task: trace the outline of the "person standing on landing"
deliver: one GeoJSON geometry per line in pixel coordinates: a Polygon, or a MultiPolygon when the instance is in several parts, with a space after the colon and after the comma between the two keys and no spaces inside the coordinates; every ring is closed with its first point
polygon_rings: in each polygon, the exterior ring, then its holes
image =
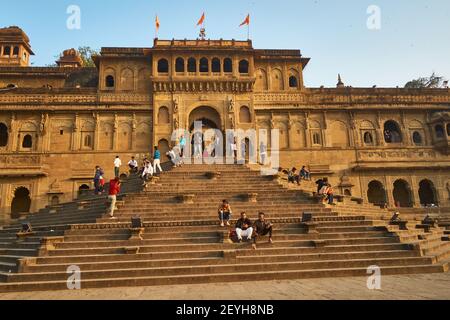
{"type": "Polygon", "coordinates": [[[160,164],[161,159],[161,155],[160,151],[159,151],[157,146],[155,146],[154,149],[154,154],[153,159],[154,157],[153,168],[154,174],[158,173],[157,172],[157,168],[159,169],[160,173],[163,172],[163,171],[160,164]]]}
{"type": "Polygon", "coordinates": [[[110,202],[110,206],[109,211],[108,213],[111,219],[115,219],[114,214],[116,207],[117,196],[120,192],[121,183],[119,177],[116,177],[110,181],[109,191],[109,195],[108,198],[110,202]]]}
{"type": "Polygon", "coordinates": [[[115,177],[119,177],[120,175],[120,167],[122,166],[122,162],[119,156],[116,156],[116,157],[114,161],[114,171],[115,177]]]}

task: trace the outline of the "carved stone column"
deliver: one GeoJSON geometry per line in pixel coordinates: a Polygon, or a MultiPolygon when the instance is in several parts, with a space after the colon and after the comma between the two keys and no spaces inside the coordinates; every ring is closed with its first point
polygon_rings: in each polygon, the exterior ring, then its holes
{"type": "Polygon", "coordinates": [[[136,131],[137,127],[137,122],[136,115],[137,114],[133,113],[132,120],[132,129],[131,148],[132,150],[136,150],[137,139],[137,135],[136,131]]]}
{"type": "Polygon", "coordinates": [[[99,148],[99,135],[101,130],[100,125],[100,117],[99,113],[92,114],[95,121],[94,136],[93,146],[93,150],[98,150],[99,148]]]}
{"type": "Polygon", "coordinates": [[[114,121],[113,138],[113,149],[115,152],[118,148],[118,144],[119,132],[118,128],[119,124],[118,121],[118,117],[117,113],[115,113],[114,117],[114,121]]]}
{"type": "Polygon", "coordinates": [[[71,146],[72,151],[76,151],[79,150],[80,139],[80,135],[79,128],[80,127],[79,118],[78,114],[75,114],[73,130],[71,146]]]}
{"type": "Polygon", "coordinates": [[[9,128],[9,140],[7,150],[11,152],[13,152],[17,150],[18,142],[18,124],[16,118],[16,114],[12,112],[11,116],[9,128]]]}
{"type": "Polygon", "coordinates": [[[322,131],[322,135],[323,145],[324,147],[328,147],[328,140],[329,140],[327,136],[328,129],[327,114],[325,110],[323,113],[323,126],[324,126],[322,131]]]}
{"type": "Polygon", "coordinates": [[[311,133],[309,129],[310,129],[309,118],[309,113],[307,112],[304,113],[305,121],[305,137],[306,147],[309,148],[311,147],[311,133]]]}

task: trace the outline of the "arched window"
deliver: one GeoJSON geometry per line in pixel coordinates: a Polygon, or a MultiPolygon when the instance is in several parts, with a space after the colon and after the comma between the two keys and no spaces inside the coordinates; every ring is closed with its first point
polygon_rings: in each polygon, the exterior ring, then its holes
{"type": "Polygon", "coordinates": [[[188,61],[188,72],[191,72],[192,73],[197,71],[196,59],[194,58],[189,58],[188,61]]]}
{"type": "Polygon", "coordinates": [[[390,120],[385,123],[384,128],[384,134],[385,142],[388,143],[401,143],[402,141],[402,137],[399,125],[394,121],[390,120]]]}
{"type": "Polygon", "coordinates": [[[298,81],[297,77],[293,76],[290,76],[289,81],[289,87],[292,88],[298,88],[298,81]]]}
{"type": "Polygon", "coordinates": [[[19,47],[17,46],[15,46],[13,50],[13,54],[14,56],[18,56],[19,54],[19,47]]]}
{"type": "Polygon", "coordinates": [[[205,73],[209,72],[209,62],[207,58],[201,58],[200,61],[200,69],[199,67],[200,72],[205,73]]]}
{"type": "Polygon", "coordinates": [[[15,84],[9,84],[5,87],[8,88],[15,88],[18,86],[15,84]]]}
{"type": "Polygon", "coordinates": [[[158,73],[168,73],[169,71],[169,64],[167,59],[160,59],[158,62],[158,73]]]}
{"type": "Polygon", "coordinates": [[[416,130],[413,134],[413,143],[416,145],[422,145],[423,143],[422,135],[417,131],[416,130]]]}
{"type": "Polygon", "coordinates": [[[169,111],[167,107],[164,106],[160,108],[158,114],[158,124],[169,124],[170,122],[170,120],[169,111]]]}
{"type": "Polygon", "coordinates": [[[110,75],[106,76],[105,81],[105,85],[107,88],[111,88],[115,87],[115,81],[114,77],[115,76],[110,75]]]}
{"type": "Polygon", "coordinates": [[[250,109],[246,106],[242,106],[240,109],[239,120],[240,118],[240,123],[251,123],[251,118],[250,109]]]}
{"type": "Polygon", "coordinates": [[[248,74],[249,72],[249,62],[246,60],[241,60],[239,63],[239,73],[242,74],[248,74]]]}
{"type": "Polygon", "coordinates": [[[316,145],[321,145],[321,138],[319,133],[314,133],[313,136],[313,144],[316,145]]]}
{"type": "Polygon", "coordinates": [[[221,72],[221,68],[220,59],[216,58],[213,58],[212,61],[212,72],[216,73],[220,73],[221,72]]]}
{"type": "Polygon", "coordinates": [[[7,146],[8,142],[8,130],[7,126],[3,123],[0,123],[0,147],[4,147],[7,146]]]}
{"type": "Polygon", "coordinates": [[[435,128],[435,133],[437,138],[444,138],[445,134],[445,133],[444,129],[442,125],[436,125],[435,128]]]}
{"type": "Polygon", "coordinates": [[[28,134],[24,136],[22,144],[22,147],[25,148],[29,149],[32,148],[33,144],[32,140],[32,136],[29,134],[28,134]]]}
{"type": "Polygon", "coordinates": [[[371,133],[369,132],[365,132],[364,137],[364,143],[367,145],[373,145],[373,137],[371,133]]]}
{"type": "Polygon", "coordinates": [[[177,72],[181,73],[185,71],[184,63],[184,59],[180,57],[176,59],[175,67],[176,71],[177,72]]]}
{"type": "Polygon", "coordinates": [[[88,147],[88,148],[92,147],[92,139],[91,135],[86,135],[84,139],[84,147],[88,147]]]}
{"type": "Polygon", "coordinates": [[[7,46],[8,47],[4,47],[3,55],[6,56],[10,56],[11,54],[11,47],[7,46]]]}
{"type": "Polygon", "coordinates": [[[232,73],[233,71],[232,60],[229,58],[225,58],[223,64],[223,69],[225,73],[232,73]]]}

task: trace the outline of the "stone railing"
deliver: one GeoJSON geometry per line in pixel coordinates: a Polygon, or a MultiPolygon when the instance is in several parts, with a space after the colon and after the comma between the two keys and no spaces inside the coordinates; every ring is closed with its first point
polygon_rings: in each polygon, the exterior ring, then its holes
{"type": "Polygon", "coordinates": [[[339,104],[351,105],[362,104],[446,104],[450,104],[450,89],[414,89],[392,88],[320,88],[321,89],[310,88],[300,92],[293,92],[255,93],[254,98],[256,105],[263,105],[277,103],[281,104],[302,105],[339,104]]]}

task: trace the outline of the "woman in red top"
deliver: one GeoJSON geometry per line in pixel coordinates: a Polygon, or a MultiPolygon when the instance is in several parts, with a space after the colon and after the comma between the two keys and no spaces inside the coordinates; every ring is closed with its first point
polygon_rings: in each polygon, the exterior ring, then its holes
{"type": "Polygon", "coordinates": [[[115,219],[114,214],[117,198],[117,194],[120,193],[120,188],[121,184],[118,176],[110,181],[109,191],[109,195],[108,199],[110,200],[110,206],[108,214],[110,215],[111,219],[115,219]]]}

